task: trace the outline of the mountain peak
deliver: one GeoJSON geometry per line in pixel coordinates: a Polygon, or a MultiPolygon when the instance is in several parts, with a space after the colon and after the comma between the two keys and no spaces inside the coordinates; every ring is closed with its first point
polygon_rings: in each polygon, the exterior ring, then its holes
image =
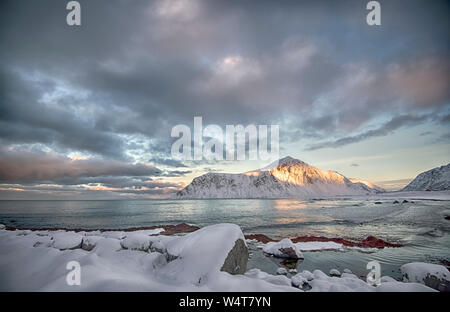
{"type": "Polygon", "coordinates": [[[289,156],[282,158],[277,161],[276,161],[261,169],[259,170],[271,170],[276,168],[280,166],[300,165],[305,165],[306,163],[302,161],[289,156]]]}
{"type": "Polygon", "coordinates": [[[302,161],[289,156],[283,158],[278,161],[279,165],[283,165],[298,164],[304,164],[304,162],[302,161]]]}

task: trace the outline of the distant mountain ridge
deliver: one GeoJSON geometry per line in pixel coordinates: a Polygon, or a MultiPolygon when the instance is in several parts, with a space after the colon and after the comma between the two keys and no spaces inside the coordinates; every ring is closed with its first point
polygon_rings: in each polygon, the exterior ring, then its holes
{"type": "Polygon", "coordinates": [[[449,164],[426,171],[421,173],[402,190],[404,191],[435,191],[450,190],[450,162],[449,164]]]}
{"type": "Polygon", "coordinates": [[[216,173],[207,173],[201,176],[194,178],[192,182],[182,190],[177,192],[177,198],[306,198],[311,198],[335,196],[340,195],[357,195],[377,193],[384,190],[368,182],[360,180],[354,182],[342,175],[334,171],[320,169],[310,165],[300,160],[290,157],[286,157],[270,165],[261,169],[238,174],[216,173]]]}

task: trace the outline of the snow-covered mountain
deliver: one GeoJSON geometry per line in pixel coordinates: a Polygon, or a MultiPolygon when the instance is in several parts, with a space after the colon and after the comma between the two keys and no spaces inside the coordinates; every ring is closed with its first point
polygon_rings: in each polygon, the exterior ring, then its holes
{"type": "Polygon", "coordinates": [[[447,165],[435,168],[419,174],[418,176],[403,189],[403,191],[424,191],[428,190],[433,191],[450,190],[450,163],[447,165]]]}
{"type": "Polygon", "coordinates": [[[371,182],[355,178],[349,178],[350,181],[354,183],[361,183],[372,189],[373,189],[379,192],[385,192],[386,190],[376,185],[371,182]]]}
{"type": "Polygon", "coordinates": [[[380,191],[379,189],[370,187],[371,183],[363,181],[353,182],[344,176],[334,171],[324,170],[314,167],[302,161],[290,157],[286,157],[268,166],[258,170],[237,174],[215,173],[208,173],[193,179],[191,183],[182,190],[176,193],[178,198],[309,198],[326,197],[340,195],[354,195],[376,193],[380,191]]]}

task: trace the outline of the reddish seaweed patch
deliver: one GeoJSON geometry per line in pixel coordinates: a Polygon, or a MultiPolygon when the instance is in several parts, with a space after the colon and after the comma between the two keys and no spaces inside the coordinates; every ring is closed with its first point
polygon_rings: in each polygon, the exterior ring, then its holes
{"type": "Polygon", "coordinates": [[[250,235],[245,235],[245,238],[248,239],[254,239],[260,242],[265,243],[277,241],[263,234],[248,234],[250,235]]]}
{"type": "MultiPolygon", "coordinates": [[[[290,239],[295,243],[302,242],[334,242],[349,247],[372,248],[398,247],[402,247],[402,244],[396,244],[387,242],[381,239],[377,238],[373,236],[369,236],[361,241],[351,241],[346,239],[340,238],[332,238],[320,236],[299,236],[290,239]]],[[[263,243],[274,241],[278,241],[262,234],[252,234],[244,236],[248,239],[255,239],[263,243]]]]}

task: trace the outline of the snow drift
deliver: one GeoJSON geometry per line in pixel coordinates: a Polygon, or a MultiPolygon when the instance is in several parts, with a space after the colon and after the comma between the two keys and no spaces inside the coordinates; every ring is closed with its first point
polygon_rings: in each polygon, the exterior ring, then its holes
{"type": "MultiPolygon", "coordinates": [[[[287,275],[273,275],[256,268],[233,275],[222,270],[238,241],[245,244],[244,237],[239,226],[231,224],[218,224],[209,226],[183,236],[172,236],[158,235],[163,229],[147,230],[131,232],[114,231],[102,232],[41,231],[19,230],[11,231],[0,228],[0,291],[234,291],[368,291],[437,291],[425,285],[427,276],[434,275],[441,281],[448,281],[448,274],[444,266],[416,263],[402,267],[410,279],[401,283],[388,276],[382,276],[380,286],[371,286],[346,269],[339,278],[332,269],[329,276],[319,270],[305,271],[292,276],[287,275]],[[69,286],[66,281],[68,271],[66,264],[77,260],[81,269],[80,286],[69,286]]],[[[235,259],[249,256],[244,253],[234,253],[235,259]]],[[[282,245],[268,245],[277,252],[282,245]]],[[[290,248],[292,243],[286,242],[290,248]]],[[[300,249],[302,245],[295,245],[300,249]]]]}

